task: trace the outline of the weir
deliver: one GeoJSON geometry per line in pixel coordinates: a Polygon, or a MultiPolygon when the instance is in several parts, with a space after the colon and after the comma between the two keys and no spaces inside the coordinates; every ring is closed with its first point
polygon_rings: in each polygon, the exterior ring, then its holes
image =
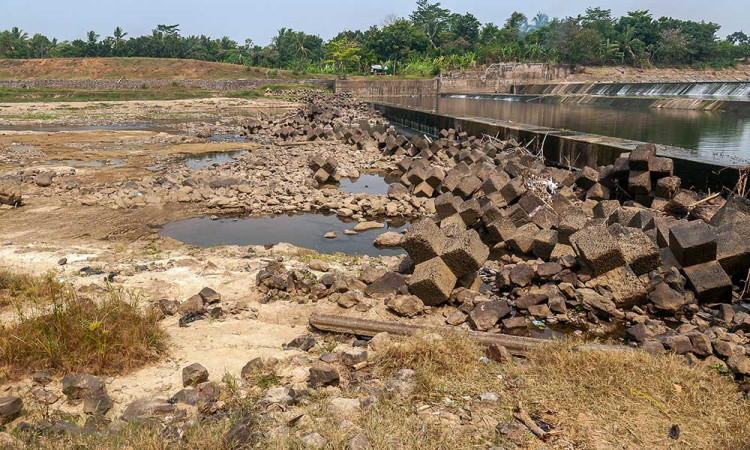
{"type": "MultiPolygon", "coordinates": [[[[541,148],[545,158],[549,163],[557,166],[581,168],[588,166],[593,167],[612,164],[622,153],[632,151],[635,147],[643,142],[518,123],[493,119],[476,118],[434,113],[430,111],[375,102],[369,103],[393,123],[414,129],[429,135],[435,135],[442,129],[453,129],[465,131],[470,135],[482,136],[486,134],[503,140],[514,139],[521,143],[528,143],[530,148],[541,148]]],[[[738,181],[738,166],[719,164],[691,156],[683,149],[671,146],[657,145],[659,155],[673,158],[675,163],[675,175],[681,177],[685,187],[716,191],[724,188],[733,189],[738,181]]]]}
{"type": "Polygon", "coordinates": [[[530,84],[514,85],[510,87],[510,93],[514,94],[537,95],[585,95],[631,97],[675,97],[714,100],[750,100],[750,82],[664,82],[662,83],[570,83],[548,84],[530,84]]]}

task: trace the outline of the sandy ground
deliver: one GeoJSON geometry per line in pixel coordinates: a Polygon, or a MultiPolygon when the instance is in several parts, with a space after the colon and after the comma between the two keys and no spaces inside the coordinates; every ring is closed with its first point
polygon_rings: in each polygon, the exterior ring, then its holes
{"type": "MultiPolygon", "coordinates": [[[[99,267],[106,273],[115,273],[114,286],[142,299],[146,305],[164,298],[182,301],[208,286],[221,293],[223,305],[234,305],[235,312],[219,320],[199,320],[184,328],[179,327],[177,315],[162,322],[172,342],[169,357],[151,366],[109,380],[109,391],[116,403],[115,415],[132,399],[148,396],[170,397],[181,388],[181,368],[196,361],[203,364],[216,382],[226,374],[239,377],[241,368],[250,360],[259,356],[285,357],[294,354],[294,350],[284,350],[283,345],[306,331],[308,317],[315,310],[342,311],[333,304],[313,304],[303,305],[281,302],[262,305],[259,301],[261,294],[255,287],[255,275],[269,259],[283,258],[288,265],[302,267],[302,263],[294,258],[300,249],[283,244],[271,248],[255,247],[255,253],[248,258],[248,247],[193,248],[155,234],[162,225],[173,220],[206,214],[203,207],[188,203],[167,203],[126,210],[82,205],[62,192],[38,190],[27,197],[25,206],[17,209],[0,209],[0,264],[20,271],[41,274],[52,271],[81,290],[101,290],[104,285],[103,275],[86,277],[79,274],[82,267],[99,267]],[[57,265],[62,258],[67,258],[66,266],[57,265]]],[[[2,114],[45,114],[59,111],[62,105],[40,104],[0,105],[0,176],[43,167],[46,171],[75,168],[75,175],[68,181],[101,186],[113,181],[137,180],[151,173],[145,168],[154,164],[183,164],[184,155],[231,150],[252,150],[257,144],[242,142],[209,142],[186,132],[207,125],[199,119],[205,113],[221,112],[224,122],[212,125],[221,132],[240,129],[229,125],[245,116],[251,107],[256,113],[287,109],[291,103],[274,100],[245,101],[212,99],[193,101],[118,103],[106,108],[107,113],[92,113],[91,121],[95,123],[105,116],[110,122],[125,123],[141,118],[145,111],[190,111],[195,116],[173,131],[145,131],[121,129],[61,131],[32,131],[51,125],[37,119],[26,119],[19,128],[17,121],[2,121],[2,114]],[[92,161],[106,162],[100,167],[85,166],[92,161]]],[[[91,110],[80,104],[77,111],[65,110],[65,119],[55,119],[54,125],[63,127],[89,120],[86,111],[99,111],[97,102],[91,110]]],[[[356,267],[333,263],[333,270],[352,272],[374,262],[365,257],[356,267]]],[[[0,386],[5,395],[20,392],[28,385],[27,381],[0,386]]],[[[0,320],[14,321],[13,309],[0,310],[0,320]]],[[[395,258],[385,258],[378,263],[395,263],[395,258]]],[[[377,317],[382,311],[373,309],[369,316],[377,317]]]]}

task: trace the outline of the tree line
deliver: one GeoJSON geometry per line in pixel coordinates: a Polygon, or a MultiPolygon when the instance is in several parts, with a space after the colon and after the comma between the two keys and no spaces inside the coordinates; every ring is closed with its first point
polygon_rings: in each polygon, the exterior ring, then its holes
{"type": "Polygon", "coordinates": [[[459,14],[427,0],[418,0],[414,11],[406,18],[388,16],[380,27],[374,25],[366,30],[348,30],[340,32],[327,43],[318,36],[286,28],[281,28],[268,46],[260,46],[247,39],[241,44],[227,37],[216,39],[205,36],[182,36],[178,25],[159,25],[148,35],[132,37],[118,26],[109,37],[103,37],[90,30],[84,39],[62,41],[39,34],[31,36],[16,27],[0,32],[0,58],[109,57],[139,57],[184,58],[293,70],[297,72],[366,73],[372,64],[388,65],[390,73],[432,76],[447,70],[468,69],[481,65],[505,62],[552,62],[590,65],[673,66],[700,66],[725,67],[750,56],[750,37],[741,31],[730,34],[726,39],[718,39],[719,24],[709,22],[700,22],[663,17],[655,19],[648,10],[633,11],[622,17],[613,17],[611,10],[594,7],[575,17],[551,18],[541,12],[531,19],[516,11],[501,25],[482,23],[471,13],[459,14]]]}

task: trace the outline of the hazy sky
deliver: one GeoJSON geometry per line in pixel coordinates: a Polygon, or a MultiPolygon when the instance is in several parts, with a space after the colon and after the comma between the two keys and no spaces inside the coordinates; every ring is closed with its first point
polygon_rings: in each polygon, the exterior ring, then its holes
{"type": "MultiPolygon", "coordinates": [[[[121,26],[132,36],[146,34],[158,24],[179,24],[183,35],[204,34],[214,37],[228,36],[242,43],[248,36],[256,43],[265,45],[281,26],[319,35],[327,40],[343,29],[364,29],[373,24],[380,24],[387,15],[407,16],[414,8],[415,1],[389,0],[367,1],[345,0],[272,0],[259,1],[215,0],[210,2],[194,0],[24,0],[0,0],[0,30],[18,26],[31,35],[38,32],[63,39],[81,38],[91,29],[107,37],[115,26],[121,26]]],[[[541,11],[552,17],[573,16],[583,12],[587,6],[599,6],[613,10],[613,15],[618,16],[635,9],[650,9],[655,17],[668,16],[683,19],[714,21],[721,25],[721,37],[740,29],[750,34],[750,0],[620,0],[616,1],[574,0],[559,1],[543,0],[534,1],[472,0],[464,1],[446,0],[441,3],[455,12],[470,12],[483,22],[502,24],[512,11],[518,10],[530,17],[541,11]]]]}

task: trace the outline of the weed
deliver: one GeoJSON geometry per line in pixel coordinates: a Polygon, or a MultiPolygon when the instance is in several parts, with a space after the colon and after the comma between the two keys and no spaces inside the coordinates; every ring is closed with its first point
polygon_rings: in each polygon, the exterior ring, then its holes
{"type": "Polygon", "coordinates": [[[72,287],[54,280],[51,276],[25,282],[15,282],[17,286],[31,286],[26,295],[14,297],[18,318],[14,324],[0,324],[0,380],[15,379],[36,370],[47,369],[60,373],[84,371],[99,374],[112,374],[130,370],[154,360],[167,349],[166,335],[159,325],[157,316],[150,312],[144,312],[139,305],[139,296],[109,286],[101,298],[93,299],[77,296],[72,287]]]}

